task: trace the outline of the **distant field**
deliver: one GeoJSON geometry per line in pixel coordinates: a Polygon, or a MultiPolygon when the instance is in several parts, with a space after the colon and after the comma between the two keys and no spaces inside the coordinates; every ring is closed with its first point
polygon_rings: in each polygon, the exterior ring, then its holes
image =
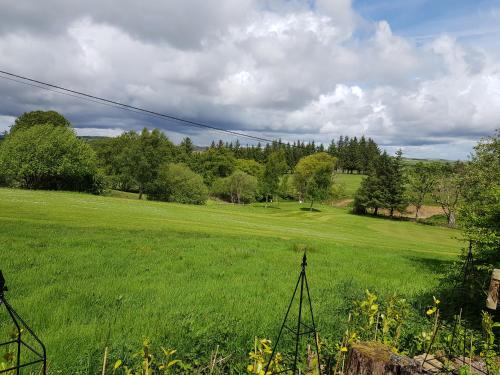
{"type": "Polygon", "coordinates": [[[403,158],[403,162],[407,165],[414,165],[420,162],[425,163],[429,163],[433,162],[443,164],[453,163],[454,161],[455,160],[439,159],[425,159],[407,158],[403,158]]]}
{"type": "Polygon", "coordinates": [[[334,183],[338,183],[343,184],[345,189],[344,194],[344,198],[353,198],[360,185],[363,178],[367,176],[359,174],[347,174],[339,173],[334,176],[334,183]]]}
{"type": "MultiPolygon", "coordinates": [[[[417,305],[429,302],[422,297],[436,285],[437,277],[457,256],[461,245],[454,239],[459,233],[449,229],[353,215],[343,209],[317,205],[321,212],[302,211],[299,203],[280,203],[278,207],[264,209],[261,205],[239,206],[211,202],[205,206],[190,206],[70,193],[0,189],[0,266],[8,280],[10,301],[33,326],[46,343],[52,370],[63,369],[64,374],[97,374],[105,346],[110,346],[112,359],[138,349],[145,335],[161,345],[177,348],[180,355],[207,361],[216,344],[242,370],[255,336],[275,338],[298,274],[301,254],[294,248],[302,243],[310,247],[308,272],[317,323],[324,338],[335,338],[341,335],[350,299],[369,288],[382,294],[401,293],[417,305]]],[[[346,176],[349,182],[362,176],[346,176]]]]}

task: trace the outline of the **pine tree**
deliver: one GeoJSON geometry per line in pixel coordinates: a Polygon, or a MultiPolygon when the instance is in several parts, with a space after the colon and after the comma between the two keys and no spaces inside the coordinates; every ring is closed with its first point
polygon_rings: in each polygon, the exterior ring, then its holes
{"type": "Polygon", "coordinates": [[[338,155],[338,150],[334,140],[333,138],[328,148],[327,152],[332,156],[337,157],[338,155]]]}
{"type": "Polygon", "coordinates": [[[367,209],[372,209],[375,216],[380,208],[385,208],[389,209],[392,218],[395,210],[403,211],[407,206],[405,195],[405,179],[403,171],[402,154],[400,149],[396,154],[396,158],[392,158],[385,152],[378,157],[371,172],[368,177],[364,179],[356,194],[355,198],[354,209],[355,213],[366,213],[367,209]]]}
{"type": "Polygon", "coordinates": [[[402,151],[398,150],[396,153],[396,157],[390,159],[391,160],[386,188],[386,199],[385,206],[390,210],[390,217],[393,217],[395,210],[401,211],[405,210],[408,205],[405,195],[405,191],[406,181],[404,172],[404,168],[402,160],[402,151]]]}

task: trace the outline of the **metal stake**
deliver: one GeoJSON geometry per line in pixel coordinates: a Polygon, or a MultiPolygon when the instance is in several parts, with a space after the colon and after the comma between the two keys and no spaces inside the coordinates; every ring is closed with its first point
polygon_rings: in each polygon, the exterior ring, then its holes
{"type": "Polygon", "coordinates": [[[283,330],[285,328],[295,335],[295,347],[293,367],[279,372],[282,373],[291,371],[294,374],[298,374],[300,371],[297,364],[299,356],[299,344],[302,336],[308,334],[313,334],[315,342],[318,366],[318,373],[321,373],[319,348],[318,339],[313,313],[311,298],[306,273],[307,259],[305,251],[304,253],[301,265],[301,271],[298,279],[291,299],[278,335],[268,362],[265,369],[265,373],[267,374],[278,347],[279,342],[282,336],[283,330]],[[286,324],[293,302],[296,296],[299,285],[300,283],[299,309],[298,314],[297,328],[294,333],[286,324]],[[311,316],[311,323],[312,327],[310,327],[302,321],[302,310],[304,295],[304,284],[307,294],[308,304],[311,316]],[[309,329],[309,331],[301,331],[301,325],[309,329]]]}

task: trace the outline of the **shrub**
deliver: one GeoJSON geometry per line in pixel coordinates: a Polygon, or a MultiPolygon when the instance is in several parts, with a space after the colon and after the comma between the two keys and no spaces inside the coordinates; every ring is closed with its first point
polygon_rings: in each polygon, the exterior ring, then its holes
{"type": "Polygon", "coordinates": [[[330,194],[330,198],[334,200],[339,200],[346,197],[346,186],[344,182],[334,182],[336,183],[332,184],[330,194]]]}
{"type": "Polygon", "coordinates": [[[213,185],[212,190],[212,194],[222,199],[230,200],[233,203],[246,203],[254,201],[257,193],[258,183],[257,178],[239,170],[238,170],[228,177],[216,180],[213,185]]]}
{"type": "Polygon", "coordinates": [[[184,164],[167,163],[161,166],[157,178],[147,188],[148,199],[153,200],[175,202],[187,204],[205,204],[208,197],[208,190],[203,181],[202,177],[191,170],[184,164]]]}
{"type": "Polygon", "coordinates": [[[69,127],[55,126],[50,123],[19,129],[7,136],[0,148],[0,169],[8,186],[38,189],[85,191],[99,193],[103,190],[103,179],[98,174],[95,153],[87,143],[77,138],[73,130],[69,127]]]}

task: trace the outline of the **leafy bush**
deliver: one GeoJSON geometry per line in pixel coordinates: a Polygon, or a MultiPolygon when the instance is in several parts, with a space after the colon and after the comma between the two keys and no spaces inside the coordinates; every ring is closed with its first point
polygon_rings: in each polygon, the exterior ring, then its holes
{"type": "Polygon", "coordinates": [[[148,199],[153,200],[175,202],[189,204],[205,204],[208,197],[208,190],[203,182],[203,178],[191,170],[184,164],[167,163],[161,166],[157,178],[147,188],[148,199]]]}
{"type": "Polygon", "coordinates": [[[0,148],[0,169],[5,180],[9,186],[38,189],[85,191],[99,193],[104,189],[103,180],[98,174],[96,159],[95,153],[87,143],[77,138],[73,130],[68,127],[56,126],[49,124],[43,124],[19,129],[7,136],[0,148]]]}
{"type": "Polygon", "coordinates": [[[347,197],[346,192],[346,184],[343,182],[336,182],[332,184],[330,194],[330,198],[334,200],[339,200],[347,197]]]}
{"type": "Polygon", "coordinates": [[[237,169],[257,178],[258,179],[262,179],[264,172],[264,166],[256,161],[252,159],[237,159],[236,162],[236,167],[237,169]]]}
{"type": "Polygon", "coordinates": [[[267,339],[257,339],[256,337],[254,345],[254,350],[249,353],[249,358],[251,363],[247,367],[247,372],[253,374],[270,374],[279,373],[285,371],[285,368],[282,363],[283,359],[281,353],[277,352],[274,356],[272,361],[270,363],[269,361],[272,353],[271,341],[267,339]],[[266,373],[266,368],[269,362],[269,367],[266,373]]]}
{"type": "Polygon", "coordinates": [[[217,179],[214,183],[212,189],[212,194],[219,198],[229,200],[233,203],[246,203],[254,201],[257,193],[258,183],[257,178],[239,170],[236,170],[233,174],[225,178],[217,179]]]}
{"type": "Polygon", "coordinates": [[[209,186],[211,186],[217,178],[229,177],[235,171],[236,160],[233,154],[229,150],[222,147],[215,148],[211,147],[206,152],[200,153],[194,153],[192,160],[190,160],[189,166],[196,172],[202,175],[205,183],[209,186]]]}

